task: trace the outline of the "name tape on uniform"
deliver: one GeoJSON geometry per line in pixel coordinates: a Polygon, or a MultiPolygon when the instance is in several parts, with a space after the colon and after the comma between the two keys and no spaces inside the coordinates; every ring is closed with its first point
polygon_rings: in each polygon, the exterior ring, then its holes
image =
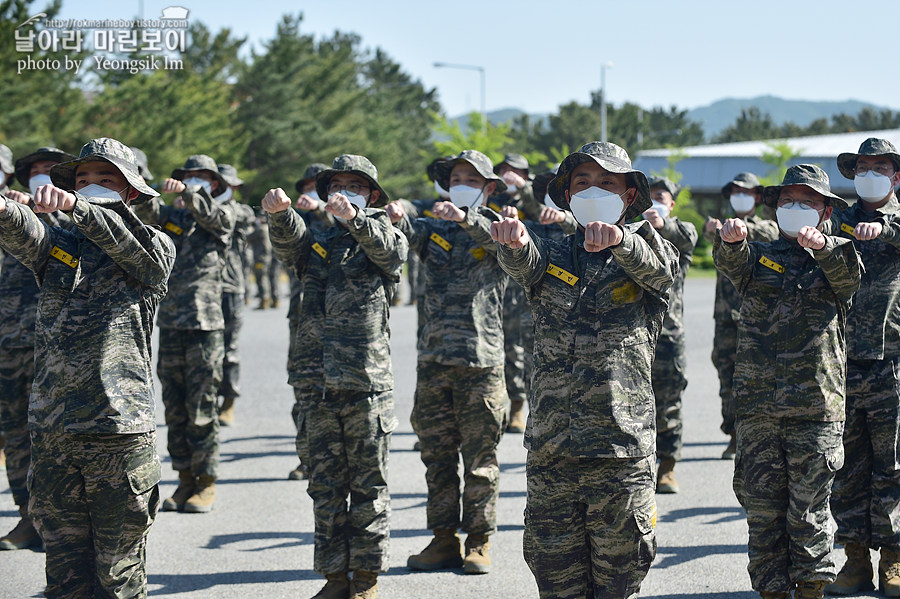
{"type": "Polygon", "coordinates": [[[433,241],[443,249],[448,252],[452,249],[452,244],[442,237],[436,233],[432,233],[429,238],[432,242],[433,241]]]}
{"type": "Polygon", "coordinates": [[[572,286],[573,286],[578,282],[579,278],[565,270],[552,264],[548,264],[547,270],[546,272],[572,286]]]}
{"type": "Polygon", "coordinates": [[[70,254],[66,252],[57,246],[53,246],[50,253],[52,257],[53,257],[67,265],[73,268],[77,267],[79,261],[70,254]]]}
{"type": "Polygon", "coordinates": [[[842,231],[851,235],[855,237],[855,232],[854,234],[855,229],[849,225],[845,223],[844,222],[841,226],[841,231],[842,231]]]}
{"type": "Polygon", "coordinates": [[[764,256],[762,256],[759,261],[759,263],[783,275],[785,268],[781,265],[764,256]]]}
{"type": "Polygon", "coordinates": [[[478,248],[473,248],[469,250],[472,255],[479,261],[483,259],[487,253],[485,249],[481,247],[476,247],[478,248]]]}
{"type": "Polygon", "coordinates": [[[177,235],[181,235],[183,233],[183,229],[171,222],[167,222],[164,227],[167,230],[172,232],[177,235]]]}
{"type": "Polygon", "coordinates": [[[327,255],[327,251],[317,242],[312,245],[312,249],[322,258],[325,259],[327,255]]]}

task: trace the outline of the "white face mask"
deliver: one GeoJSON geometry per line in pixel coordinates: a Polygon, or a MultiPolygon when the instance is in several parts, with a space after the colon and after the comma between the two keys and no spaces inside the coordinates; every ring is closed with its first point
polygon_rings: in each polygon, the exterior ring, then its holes
{"type": "Polygon", "coordinates": [[[317,201],[321,200],[320,199],[319,194],[318,196],[317,190],[314,189],[308,193],[304,194],[311,198],[317,201]]]}
{"type": "Polygon", "coordinates": [[[591,222],[599,221],[609,224],[617,224],[625,208],[625,204],[621,197],[614,193],[593,186],[571,196],[570,205],[571,210],[577,222],[584,227],[591,222]]]}
{"type": "Polygon", "coordinates": [[[41,174],[33,176],[29,180],[29,188],[32,195],[36,193],[37,188],[41,186],[51,184],[52,182],[50,176],[45,174],[41,174]]]}
{"type": "Polygon", "coordinates": [[[518,190],[518,187],[512,184],[508,183],[506,183],[507,187],[505,191],[506,195],[512,196],[516,194],[518,190]]]}
{"type": "Polygon", "coordinates": [[[184,185],[191,187],[201,187],[206,190],[207,194],[211,194],[211,183],[203,179],[196,177],[191,177],[183,180],[184,185]]]}
{"type": "Polygon", "coordinates": [[[776,218],[779,228],[786,234],[795,238],[804,226],[817,227],[820,219],[819,211],[809,206],[795,202],[783,205],[776,209],[776,218]]]}
{"type": "MultiPolygon", "coordinates": [[[[345,196],[350,203],[358,208],[360,212],[364,211],[367,203],[367,197],[362,195],[352,193],[347,190],[345,190],[339,193],[345,196]]],[[[346,224],[347,220],[338,216],[334,217],[340,222],[346,224]]],[[[333,195],[329,197],[333,197],[333,195]]]]}
{"type": "Polygon", "coordinates": [[[873,203],[882,200],[890,193],[892,186],[890,178],[875,172],[871,170],[861,175],[857,174],[854,179],[854,183],[857,193],[862,200],[873,203]]]}
{"type": "Polygon", "coordinates": [[[217,202],[223,203],[231,200],[233,196],[233,189],[229,186],[226,187],[226,191],[219,195],[214,198],[217,202]]]}
{"type": "Polygon", "coordinates": [[[552,199],[549,194],[548,192],[544,197],[544,205],[552,208],[556,210],[562,210],[552,199]]]}
{"type": "Polygon", "coordinates": [[[449,193],[449,198],[452,203],[459,208],[471,208],[477,205],[482,198],[483,193],[483,189],[475,188],[464,185],[457,185],[450,188],[449,193]]]}
{"type": "Polygon", "coordinates": [[[651,209],[656,210],[662,219],[666,219],[669,215],[670,211],[668,206],[658,201],[652,200],[652,204],[651,209]]]}
{"type": "Polygon", "coordinates": [[[737,214],[746,214],[752,212],[755,208],[755,197],[751,195],[743,193],[735,193],[730,196],[730,202],[733,209],[737,214]]]}
{"type": "Polygon", "coordinates": [[[439,197],[443,199],[449,199],[450,195],[449,192],[439,185],[439,184],[435,179],[434,184],[434,188],[439,197]]]}
{"type": "Polygon", "coordinates": [[[116,191],[97,184],[90,184],[77,190],[81,195],[87,198],[94,198],[114,200],[122,200],[121,191],[116,191]]]}

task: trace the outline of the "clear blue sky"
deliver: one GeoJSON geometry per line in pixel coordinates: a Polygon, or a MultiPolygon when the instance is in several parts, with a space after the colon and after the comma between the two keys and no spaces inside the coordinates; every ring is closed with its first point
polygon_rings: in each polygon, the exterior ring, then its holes
{"type": "MultiPolygon", "coordinates": [[[[630,100],[646,107],[659,105],[692,108],[726,97],[745,98],[769,94],[791,99],[834,100],[856,99],[900,110],[900,84],[896,75],[897,9],[893,2],[864,3],[829,0],[756,0],[752,2],[697,0],[584,0],[580,2],[524,0],[520,1],[324,0],[293,2],[282,0],[238,2],[203,0],[143,0],[144,18],[157,18],[165,6],[180,5],[190,9],[189,20],[201,20],[214,30],[229,27],[258,48],[273,35],[281,14],[303,12],[302,30],[320,37],[338,30],[360,34],[365,48],[381,47],[410,74],[438,90],[440,101],[450,116],[481,108],[478,72],[435,68],[434,61],[479,65],[486,69],[487,110],[516,106],[530,112],[551,112],[568,101],[588,102],[591,90],[600,88],[600,65],[609,61],[615,65],[607,71],[608,98],[615,104],[630,100]]],[[[78,2],[63,0],[62,18],[130,18],[138,15],[138,0],[78,2]]]]}

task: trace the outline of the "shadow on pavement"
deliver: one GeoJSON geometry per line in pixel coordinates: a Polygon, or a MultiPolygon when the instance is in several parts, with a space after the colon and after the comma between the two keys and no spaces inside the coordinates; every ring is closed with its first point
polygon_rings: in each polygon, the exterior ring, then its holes
{"type": "Polygon", "coordinates": [[[218,549],[230,545],[247,541],[280,540],[281,542],[263,547],[256,547],[244,550],[250,552],[312,544],[315,536],[312,532],[249,532],[231,534],[213,535],[203,548],[210,549],[218,549]]]}
{"type": "Polygon", "coordinates": [[[736,506],[723,506],[719,507],[706,507],[679,509],[670,511],[660,515],[660,521],[669,523],[684,519],[704,516],[719,515],[720,517],[716,519],[702,522],[702,524],[717,524],[725,522],[744,520],[746,516],[743,508],[736,506]]]}
{"type": "Polygon", "coordinates": [[[172,595],[207,590],[220,585],[258,584],[321,579],[320,575],[311,570],[292,569],[288,570],[254,571],[240,571],[197,574],[157,574],[148,576],[148,584],[152,587],[156,585],[163,586],[150,592],[150,596],[172,595]]]}
{"type": "MultiPolygon", "coordinates": [[[[683,564],[693,560],[702,558],[713,555],[724,555],[728,554],[743,555],[747,554],[747,544],[739,545],[714,545],[674,547],[670,546],[663,546],[658,548],[657,557],[652,567],[655,569],[662,569],[683,564]]],[[[703,596],[701,593],[695,596],[703,596]]]]}

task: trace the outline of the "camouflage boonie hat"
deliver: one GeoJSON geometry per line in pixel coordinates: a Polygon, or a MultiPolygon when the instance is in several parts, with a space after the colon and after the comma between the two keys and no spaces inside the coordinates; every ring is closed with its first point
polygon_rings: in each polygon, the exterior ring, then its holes
{"type": "Polygon", "coordinates": [[[729,182],[724,185],[721,189],[722,196],[726,199],[730,198],[732,185],[754,192],[762,193],[764,186],[761,185],[758,178],[755,174],[748,172],[742,172],[737,175],[729,182]]]}
{"type": "Polygon", "coordinates": [[[435,179],[442,188],[449,191],[449,184],[450,176],[454,167],[458,164],[465,162],[473,166],[479,174],[488,180],[496,182],[496,188],[493,195],[497,195],[506,191],[507,185],[500,177],[495,174],[492,162],[486,155],[476,150],[464,150],[457,155],[445,160],[438,161],[434,167],[435,179]]]}
{"type": "Polygon", "coordinates": [[[372,187],[372,191],[380,191],[377,201],[368,203],[368,206],[379,208],[388,204],[390,200],[388,194],[380,185],[377,179],[378,175],[376,166],[366,157],[359,155],[344,154],[335,158],[330,169],[323,170],[316,175],[316,190],[320,198],[325,200],[328,196],[327,189],[332,177],[339,174],[348,173],[357,175],[367,180],[372,187]]]}
{"type": "Polygon", "coordinates": [[[610,142],[602,142],[594,141],[583,145],[578,152],[574,152],[565,158],[559,168],[557,175],[550,183],[548,188],[551,198],[557,205],[566,210],[570,209],[565,193],[569,186],[569,181],[573,170],[579,165],[588,161],[593,161],[609,172],[628,175],[631,179],[629,185],[637,188],[638,194],[635,200],[625,211],[624,218],[626,222],[631,220],[653,206],[649,193],[649,186],[646,176],[641,171],[633,169],[630,157],[624,149],[610,142]]]}
{"type": "Polygon", "coordinates": [[[172,178],[183,181],[185,177],[186,173],[192,172],[203,171],[210,173],[219,183],[219,189],[213,190],[212,194],[221,194],[227,186],[227,182],[219,172],[218,167],[214,159],[207,155],[191,155],[186,161],[183,167],[172,171],[172,178]]]}
{"type": "Polygon", "coordinates": [[[832,193],[830,189],[830,182],[827,174],[819,166],[807,164],[791,166],[787,171],[781,185],[769,186],[764,188],[763,201],[767,206],[776,207],[782,188],[793,185],[803,185],[822,195],[826,204],[840,208],[848,208],[849,202],[832,193]]]}
{"type": "Polygon", "coordinates": [[[245,182],[238,177],[236,169],[233,165],[227,164],[218,164],[218,172],[229,186],[233,186],[236,187],[241,185],[245,182]]]}
{"type": "Polygon", "coordinates": [[[558,164],[552,169],[535,176],[533,180],[533,196],[538,203],[543,204],[549,183],[556,175],[560,165],[558,164]]]}
{"type": "Polygon", "coordinates": [[[7,175],[6,179],[15,174],[15,170],[13,162],[13,153],[6,145],[0,144],[0,171],[7,175]]]}
{"type": "Polygon", "coordinates": [[[295,184],[295,188],[298,193],[303,193],[303,188],[309,181],[314,180],[319,173],[328,169],[327,165],[320,163],[314,163],[307,167],[301,179],[298,180],[295,184]]]}
{"type": "Polygon", "coordinates": [[[529,165],[528,161],[523,155],[514,153],[507,153],[502,161],[492,168],[495,174],[499,174],[499,170],[502,165],[506,164],[512,168],[518,169],[522,169],[526,171],[526,176],[530,179],[529,165]]]}
{"type": "Polygon", "coordinates": [[[649,181],[649,189],[661,189],[667,191],[672,195],[673,201],[678,199],[677,197],[681,190],[681,187],[666,177],[652,177],[649,181]]]}
{"type": "Polygon", "coordinates": [[[131,149],[123,143],[111,138],[100,138],[92,140],[83,146],[78,158],[55,165],[51,169],[50,175],[52,183],[59,188],[66,190],[74,190],[76,170],[78,166],[89,162],[102,161],[111,163],[126,178],[127,182],[141,194],[133,203],[142,202],[159,195],[156,191],[151,188],[140,175],[136,159],[131,149]]]}
{"type": "Polygon", "coordinates": [[[148,181],[154,178],[152,174],[149,170],[147,155],[140,149],[131,145],[130,147],[137,161],[139,173],[144,179],[148,181]]]}
{"type": "Polygon", "coordinates": [[[436,170],[439,163],[443,161],[450,160],[455,157],[451,155],[450,155],[434,159],[426,168],[426,173],[430,181],[434,182],[436,180],[437,174],[436,170]]]}
{"type": "Polygon", "coordinates": [[[894,145],[886,140],[878,138],[868,138],[860,145],[858,153],[842,153],[838,156],[837,161],[838,168],[842,175],[848,179],[854,179],[856,174],[856,167],[857,161],[860,156],[886,156],[890,158],[894,164],[895,171],[900,171],[900,155],[894,145]]]}
{"type": "Polygon", "coordinates": [[[33,163],[43,161],[53,161],[57,163],[62,163],[73,160],[77,157],[57,148],[48,146],[49,147],[43,147],[34,152],[16,160],[14,167],[17,181],[27,190],[29,186],[30,172],[33,163]]]}

